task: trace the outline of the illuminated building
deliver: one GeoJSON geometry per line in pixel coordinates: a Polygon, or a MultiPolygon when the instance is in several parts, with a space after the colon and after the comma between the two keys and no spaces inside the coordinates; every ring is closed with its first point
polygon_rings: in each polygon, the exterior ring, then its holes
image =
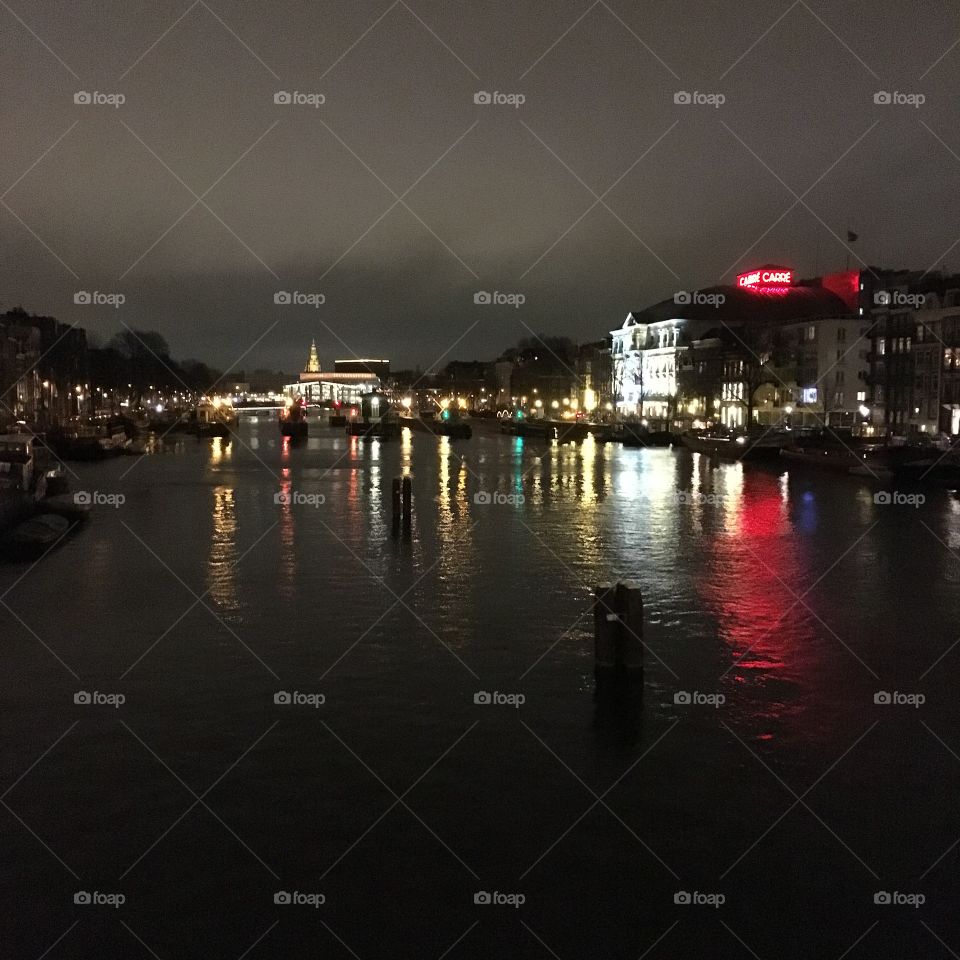
{"type": "MultiPolygon", "coordinates": [[[[851,342],[859,335],[858,309],[861,295],[858,273],[852,272],[799,281],[791,268],[776,264],[766,264],[738,274],[733,283],[694,291],[683,291],[647,309],[629,313],[619,329],[611,331],[613,400],[620,417],[646,419],[654,429],[682,429],[698,423],[719,422],[731,427],[743,427],[752,422],[779,424],[800,400],[802,385],[793,374],[796,364],[789,354],[789,328],[828,320],[856,326],[851,342]]],[[[862,381],[860,389],[851,391],[854,398],[866,386],[862,381]]]]}
{"type": "Polygon", "coordinates": [[[881,275],[882,289],[875,282],[870,313],[872,349],[870,353],[869,402],[873,421],[882,432],[905,437],[915,433],[960,434],[960,276],[901,272],[881,275]]]}
{"type": "Polygon", "coordinates": [[[307,403],[326,404],[357,404],[362,395],[381,389],[381,379],[371,368],[375,364],[385,371],[389,372],[389,360],[336,361],[334,371],[322,371],[315,341],[311,345],[308,361],[297,382],[284,386],[284,392],[291,396],[301,396],[307,403]],[[347,365],[351,369],[342,369],[347,365]]]}

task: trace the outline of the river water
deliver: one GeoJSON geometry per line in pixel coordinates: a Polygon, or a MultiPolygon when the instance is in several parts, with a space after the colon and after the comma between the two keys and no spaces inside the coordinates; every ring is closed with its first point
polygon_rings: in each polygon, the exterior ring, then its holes
{"type": "Polygon", "coordinates": [[[165,438],[146,457],[70,466],[72,486],[95,500],[93,521],[34,567],[0,566],[0,635],[3,639],[0,871],[3,957],[53,957],[616,957],[945,957],[959,950],[960,728],[956,678],[960,659],[960,501],[947,490],[899,490],[901,503],[874,502],[883,485],[795,468],[713,463],[688,451],[526,441],[481,429],[467,442],[405,432],[401,441],[362,442],[315,423],[305,445],[281,441],[272,417],[245,418],[234,441],[165,438]],[[634,579],[644,588],[646,663],[642,698],[612,706],[594,700],[591,590],[598,581],[634,579]],[[392,535],[390,481],[411,475],[415,510],[409,539],[392,535]],[[77,891],[104,902],[74,904],[77,891]]]}

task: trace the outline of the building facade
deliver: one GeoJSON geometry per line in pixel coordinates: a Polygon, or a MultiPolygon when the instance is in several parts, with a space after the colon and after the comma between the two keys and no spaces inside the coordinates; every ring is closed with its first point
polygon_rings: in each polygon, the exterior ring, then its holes
{"type": "MultiPolygon", "coordinates": [[[[389,361],[349,361],[361,365],[360,369],[322,371],[315,341],[311,346],[306,366],[296,383],[284,385],[284,393],[295,398],[301,398],[309,404],[334,405],[342,404],[351,405],[358,404],[363,394],[382,389],[381,378],[370,370],[370,364],[387,364],[385,369],[389,371],[389,361]]],[[[338,364],[346,364],[348,361],[338,361],[338,364]]]]}
{"type": "Polygon", "coordinates": [[[739,276],[736,283],[678,295],[644,310],[629,313],[619,328],[611,332],[612,392],[616,410],[621,419],[646,421],[653,429],[679,430],[715,423],[738,429],[756,423],[770,425],[787,424],[797,408],[812,412],[819,403],[850,420],[866,387],[869,345],[862,343],[851,356],[845,348],[861,337],[859,273],[853,272],[797,281],[789,268],[769,263],[739,276]]]}

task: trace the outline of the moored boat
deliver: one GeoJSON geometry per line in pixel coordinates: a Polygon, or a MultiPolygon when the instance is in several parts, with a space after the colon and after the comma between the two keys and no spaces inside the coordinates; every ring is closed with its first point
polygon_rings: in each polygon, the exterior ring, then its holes
{"type": "Polygon", "coordinates": [[[91,509],[89,504],[81,500],[78,496],[73,494],[64,493],[45,497],[41,504],[41,508],[47,513],[62,517],[72,525],[83,522],[89,519],[91,509]]]}
{"type": "Polygon", "coordinates": [[[308,433],[307,410],[303,400],[289,400],[288,404],[280,414],[278,419],[281,435],[295,439],[302,439],[307,437],[308,433]]]}
{"type": "Polygon", "coordinates": [[[472,426],[457,415],[451,415],[446,418],[442,415],[439,419],[429,417],[407,416],[400,418],[400,425],[409,427],[414,430],[457,439],[468,439],[472,437],[472,426]]]}
{"type": "Polygon", "coordinates": [[[724,459],[738,460],[753,459],[772,459],[777,457],[783,449],[789,448],[794,440],[789,432],[776,429],[756,430],[747,433],[729,431],[719,428],[706,431],[687,431],[680,436],[683,444],[695,452],[724,459]]]}
{"type": "Polygon", "coordinates": [[[51,514],[42,514],[22,522],[4,536],[0,542],[0,549],[9,559],[23,561],[38,559],[59,543],[69,530],[70,524],[65,518],[51,514]]]}
{"type": "Polygon", "coordinates": [[[188,419],[187,432],[193,433],[200,438],[221,437],[229,437],[232,429],[237,425],[237,416],[231,404],[216,397],[211,400],[206,398],[198,404],[195,410],[191,412],[188,419]]]}

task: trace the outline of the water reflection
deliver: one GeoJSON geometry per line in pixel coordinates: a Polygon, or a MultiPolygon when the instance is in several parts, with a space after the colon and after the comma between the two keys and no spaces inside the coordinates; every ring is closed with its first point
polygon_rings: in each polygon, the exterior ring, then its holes
{"type": "Polygon", "coordinates": [[[764,684],[776,675],[792,681],[810,680],[819,660],[809,613],[796,600],[815,580],[796,547],[783,485],[778,477],[738,465],[724,469],[721,486],[725,499],[703,509],[720,511],[720,523],[701,538],[706,571],[697,584],[699,595],[716,618],[719,639],[729,647],[730,679],[737,683],[764,684]]]}
{"type": "Polygon", "coordinates": [[[236,563],[238,558],[237,537],[238,524],[235,494],[232,487],[218,486],[213,489],[212,520],[207,587],[210,596],[221,608],[229,612],[238,609],[237,580],[236,563]]]}

